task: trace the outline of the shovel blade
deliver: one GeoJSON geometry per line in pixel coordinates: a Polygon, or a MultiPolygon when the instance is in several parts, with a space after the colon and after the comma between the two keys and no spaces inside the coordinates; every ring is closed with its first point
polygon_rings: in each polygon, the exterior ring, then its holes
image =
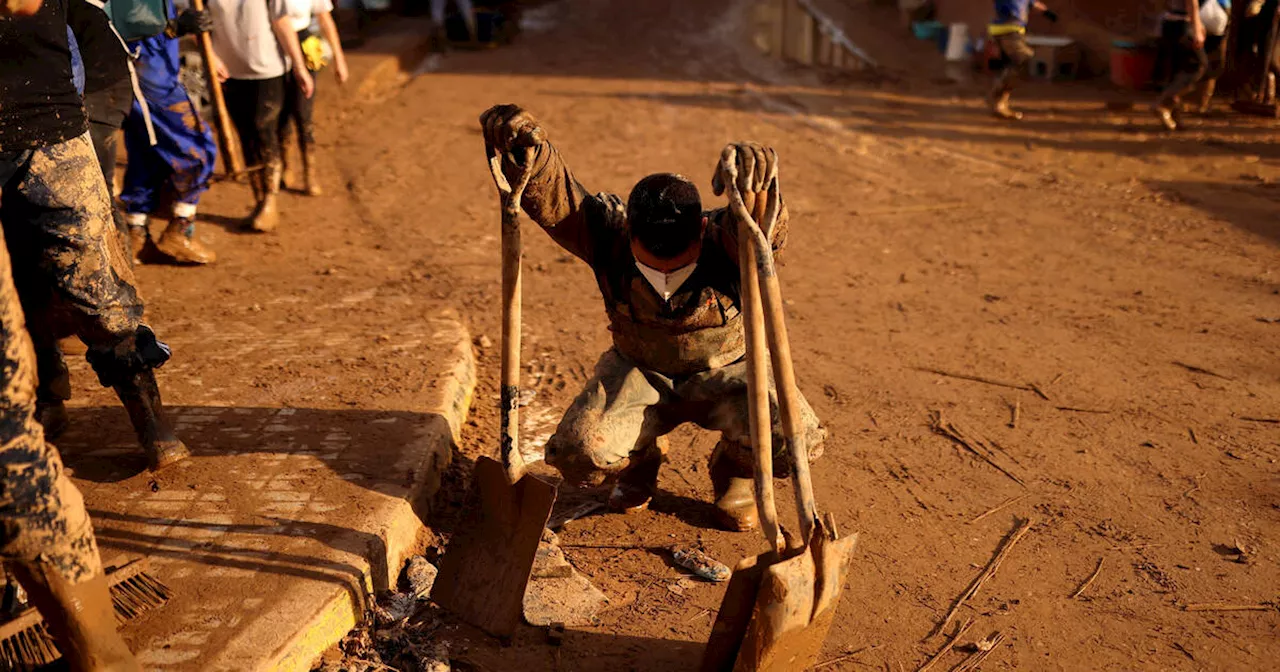
{"type": "Polygon", "coordinates": [[[699,667],[700,672],[729,672],[733,667],[749,625],[763,575],[768,566],[771,555],[747,556],[734,569],[723,598],[699,667]]]}
{"type": "Polygon", "coordinates": [[[857,535],[833,539],[822,524],[817,525],[810,543],[797,554],[767,568],[762,574],[751,619],[732,670],[736,672],[782,672],[807,669],[816,663],[833,620],[857,540],[857,535]]]}
{"type": "Polygon", "coordinates": [[[490,458],[479,457],[474,468],[472,495],[466,515],[447,547],[430,597],[439,605],[453,612],[463,620],[495,636],[506,639],[513,635],[522,617],[522,604],[543,530],[550,516],[556,497],[555,486],[527,474],[514,484],[509,482],[502,464],[490,458]]]}

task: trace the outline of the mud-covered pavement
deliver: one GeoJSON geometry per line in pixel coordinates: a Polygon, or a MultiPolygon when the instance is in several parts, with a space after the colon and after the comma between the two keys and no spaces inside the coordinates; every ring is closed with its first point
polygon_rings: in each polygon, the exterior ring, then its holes
{"type": "MultiPolygon", "coordinates": [[[[322,199],[287,198],[280,234],[260,237],[205,226],[222,259],[211,269],[144,268],[139,275],[160,332],[190,351],[161,372],[170,403],[337,409],[326,421],[361,423],[360,409],[409,409],[417,387],[412,327],[441,305],[456,306],[477,336],[480,379],[464,458],[490,450],[497,431],[498,209],[475,118],[492,103],[516,102],[535,112],[587,188],[625,193],[645,173],[676,170],[707,186],[720,149],[731,140],[752,139],[776,146],[793,224],[781,274],[801,386],[832,433],[814,473],[819,504],[863,540],[824,658],[846,657],[824,669],[914,669],[944,643],[930,634],[1022,517],[1033,524],[989,582],[960,610],[958,620],[976,620],[966,640],[1006,635],[982,669],[1263,670],[1280,656],[1277,611],[1188,611],[1186,606],[1274,604],[1280,596],[1280,423],[1279,137],[1274,126],[1230,114],[1197,121],[1188,133],[1162,135],[1144,110],[1108,112],[1092,85],[1031,87],[1022,97],[1029,120],[1013,127],[989,119],[975,91],[905,67],[887,79],[829,81],[758,58],[743,35],[750,2],[561,0],[532,12],[517,44],[493,51],[450,53],[430,72],[349,91],[320,105],[331,195],[322,199]],[[937,414],[990,447],[989,462],[930,428],[937,414]],[[307,358],[309,340],[350,338],[337,359],[307,358]],[[249,342],[263,344],[213,362],[216,352],[249,342]],[[1006,387],[941,374],[937,371],[986,378],[1006,387]]],[[[681,430],[650,512],[597,515],[569,524],[560,534],[568,559],[613,601],[598,627],[572,628],[558,648],[527,627],[506,647],[448,622],[434,630],[461,669],[688,670],[710,631],[722,588],[685,582],[655,546],[695,544],[728,563],[761,550],[760,536],[713,530],[705,462],[713,436],[681,430]]],[[[590,272],[532,228],[526,237],[525,332],[526,385],[536,393],[523,417],[535,453],[609,342],[602,307],[590,272]]],[[[467,481],[465,458],[450,477],[432,522],[447,536],[467,481]]],[[[204,209],[216,224],[247,213],[247,187],[227,185],[204,209]]],[[[111,407],[83,365],[75,371],[79,403],[111,407]]],[[[564,507],[602,493],[563,492],[564,507]]]]}

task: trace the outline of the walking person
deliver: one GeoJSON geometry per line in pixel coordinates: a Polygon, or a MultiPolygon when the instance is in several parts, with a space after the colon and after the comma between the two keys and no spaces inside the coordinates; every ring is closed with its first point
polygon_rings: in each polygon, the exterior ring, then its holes
{"type": "Polygon", "coordinates": [[[1169,0],[1161,22],[1161,51],[1170,57],[1172,76],[1152,109],[1157,118],[1167,131],[1177,131],[1179,127],[1176,111],[1182,97],[1193,90],[1206,71],[1208,59],[1205,49],[1206,32],[1200,16],[1200,6],[1198,0],[1169,0]]]}
{"type": "Polygon", "coordinates": [[[1030,9],[1034,8],[1042,13],[1051,22],[1057,22],[1057,15],[1039,0],[994,0],[995,19],[988,27],[988,36],[998,45],[1004,65],[989,95],[989,101],[992,112],[998,118],[1009,120],[1020,120],[1023,114],[1010,108],[1010,97],[1018,81],[1024,77],[1027,67],[1034,55],[1034,51],[1027,42],[1026,35],[1030,9]]]}
{"type": "MultiPolygon", "coordinates": [[[[347,64],[335,21],[332,16],[333,5],[331,0],[285,0],[292,28],[296,32],[304,57],[307,71],[313,74],[313,86],[316,85],[314,74],[320,72],[327,64],[321,38],[329,45],[335,75],[339,84],[345,84],[349,76],[347,64]]],[[[304,191],[308,196],[320,196],[323,191],[317,176],[317,154],[315,148],[315,135],[313,118],[315,94],[310,97],[303,96],[295,75],[290,71],[286,76],[284,109],[280,116],[279,133],[282,151],[292,127],[296,127],[297,143],[302,164],[304,191]]]]}
{"type": "Polygon", "coordinates": [[[217,62],[214,66],[223,82],[227,109],[237,130],[251,174],[250,179],[256,206],[244,226],[251,231],[268,232],[276,228],[279,222],[278,199],[282,169],[279,122],[285,104],[286,74],[292,72],[298,89],[304,98],[311,98],[314,84],[288,13],[286,0],[267,0],[248,2],[241,0],[210,0],[208,7],[213,23],[212,40],[217,62]]]}

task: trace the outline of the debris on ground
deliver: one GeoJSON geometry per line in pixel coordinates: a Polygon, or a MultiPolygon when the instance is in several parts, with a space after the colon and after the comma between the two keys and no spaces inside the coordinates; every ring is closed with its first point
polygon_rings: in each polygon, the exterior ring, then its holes
{"type": "Polygon", "coordinates": [[[708,581],[717,582],[727,581],[732,573],[728,566],[712,558],[700,550],[676,546],[671,548],[672,557],[677,565],[690,571],[700,578],[708,581]]]}

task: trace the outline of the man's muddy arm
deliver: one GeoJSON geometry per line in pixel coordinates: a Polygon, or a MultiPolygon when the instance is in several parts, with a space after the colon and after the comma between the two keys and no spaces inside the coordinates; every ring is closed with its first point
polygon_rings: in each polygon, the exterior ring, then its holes
{"type": "MultiPolygon", "coordinates": [[[[526,214],[549,234],[553,240],[570,253],[591,264],[592,250],[591,222],[601,217],[599,199],[588,195],[587,191],[573,176],[556,149],[550,142],[544,142],[529,150],[534,152],[531,168],[533,172],[522,198],[522,206],[526,214]]],[[[510,183],[518,173],[510,163],[510,158],[504,158],[504,171],[510,183]]]]}

